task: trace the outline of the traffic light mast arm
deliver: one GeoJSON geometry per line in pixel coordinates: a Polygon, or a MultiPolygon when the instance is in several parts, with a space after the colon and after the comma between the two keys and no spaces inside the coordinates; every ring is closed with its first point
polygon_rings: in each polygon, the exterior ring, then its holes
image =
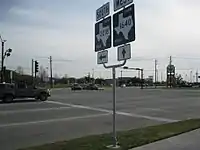
{"type": "Polygon", "coordinates": [[[123,69],[136,70],[143,70],[140,68],[132,68],[125,66],[124,65],[123,69]]]}

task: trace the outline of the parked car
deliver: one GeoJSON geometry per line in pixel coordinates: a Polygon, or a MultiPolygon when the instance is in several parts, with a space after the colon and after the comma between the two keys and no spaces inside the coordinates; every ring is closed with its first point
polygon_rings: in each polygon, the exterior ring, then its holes
{"type": "Polygon", "coordinates": [[[74,84],[71,88],[71,90],[75,91],[76,90],[82,90],[83,89],[82,86],[81,86],[78,84],[74,84]]]}
{"type": "Polygon", "coordinates": [[[88,84],[87,87],[86,85],[84,89],[87,90],[98,90],[99,89],[97,85],[93,84],[88,84]]]}
{"type": "Polygon", "coordinates": [[[48,99],[49,96],[50,98],[50,91],[49,89],[41,88],[35,86],[31,86],[29,87],[25,84],[16,84],[18,85],[7,83],[0,83],[0,99],[4,102],[12,102],[14,99],[19,98],[33,98],[38,99],[42,101],[44,101],[48,99]]]}

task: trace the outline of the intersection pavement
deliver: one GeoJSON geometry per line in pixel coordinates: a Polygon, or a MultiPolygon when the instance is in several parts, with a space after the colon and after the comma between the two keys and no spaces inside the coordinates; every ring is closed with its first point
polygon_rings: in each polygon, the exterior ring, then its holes
{"type": "MultiPolygon", "coordinates": [[[[73,92],[67,89],[61,89],[52,91],[52,96],[48,101],[44,102],[29,100],[19,100],[10,104],[0,104],[0,141],[1,149],[8,150],[16,150],[14,149],[49,143],[61,140],[66,140],[83,136],[97,134],[112,132],[112,91],[109,89],[102,91],[77,91],[73,92]]],[[[199,98],[200,95],[198,90],[172,90],[150,89],[142,90],[135,88],[119,88],[117,91],[117,130],[124,130],[171,122],[192,118],[197,118],[199,115],[199,109],[200,105],[199,98]]]]}

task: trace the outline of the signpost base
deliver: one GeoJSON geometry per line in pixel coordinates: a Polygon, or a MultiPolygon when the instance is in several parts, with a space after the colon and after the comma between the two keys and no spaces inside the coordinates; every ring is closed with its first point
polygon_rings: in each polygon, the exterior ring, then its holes
{"type": "Polygon", "coordinates": [[[121,147],[118,145],[110,145],[108,146],[107,147],[107,148],[112,149],[119,149],[121,147]]]}

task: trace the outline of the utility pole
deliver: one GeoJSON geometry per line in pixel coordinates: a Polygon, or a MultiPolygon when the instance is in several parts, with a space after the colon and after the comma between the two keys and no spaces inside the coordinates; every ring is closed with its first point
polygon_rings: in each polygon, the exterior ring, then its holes
{"type": "MultiPolygon", "coordinates": [[[[3,60],[1,61],[1,82],[4,82],[4,71],[3,68],[4,68],[4,45],[5,45],[6,40],[3,40],[1,39],[1,44],[2,44],[2,54],[1,55],[2,55],[2,59],[1,60],[3,60]]],[[[1,38],[1,37],[0,37],[1,38]]]]}
{"type": "Polygon", "coordinates": [[[138,70],[138,78],[142,77],[140,75],[140,70],[138,70]]]}
{"type": "Polygon", "coordinates": [[[120,87],[122,84],[123,78],[122,80],[123,76],[123,71],[121,69],[121,80],[120,87]]]}
{"type": "Polygon", "coordinates": [[[157,78],[157,60],[155,58],[155,89],[157,86],[156,87],[157,78]]]}
{"type": "Polygon", "coordinates": [[[144,71],[145,70],[141,69],[141,89],[143,89],[144,83],[144,71]]]}
{"type": "Polygon", "coordinates": [[[92,69],[92,78],[93,84],[95,84],[94,71],[94,69],[92,69]]]}
{"type": "Polygon", "coordinates": [[[196,83],[198,83],[198,69],[196,72],[196,83]]]}
{"type": "Polygon", "coordinates": [[[32,58],[32,68],[31,72],[32,78],[32,84],[34,84],[34,60],[32,58]]]}
{"type": "Polygon", "coordinates": [[[170,80],[170,88],[172,88],[172,67],[171,69],[172,61],[172,56],[170,56],[170,64],[169,62],[170,66],[170,78],[169,76],[170,80]]]}
{"type": "Polygon", "coordinates": [[[192,71],[190,71],[190,83],[192,83],[192,71]]]}
{"type": "Polygon", "coordinates": [[[53,80],[52,77],[53,79],[52,74],[52,56],[50,56],[50,80],[51,88],[53,88],[53,80]]]}
{"type": "Polygon", "coordinates": [[[92,77],[94,80],[94,69],[92,69],[92,77]]]}

